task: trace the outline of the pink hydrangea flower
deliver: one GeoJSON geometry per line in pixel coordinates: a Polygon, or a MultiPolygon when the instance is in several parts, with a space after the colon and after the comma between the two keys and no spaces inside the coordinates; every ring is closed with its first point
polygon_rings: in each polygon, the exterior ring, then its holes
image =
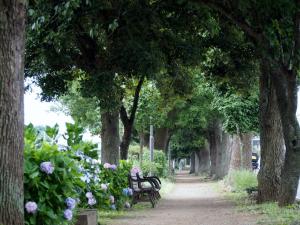
{"type": "Polygon", "coordinates": [[[112,164],[112,166],[111,164],[109,168],[113,170],[116,170],[117,168],[118,167],[114,164],[112,164]]]}
{"type": "Polygon", "coordinates": [[[140,173],[140,169],[137,167],[133,167],[131,170],[131,175],[135,176],[137,173],[140,173]]]}
{"type": "Polygon", "coordinates": [[[97,202],[95,198],[93,197],[91,198],[89,198],[88,201],[88,205],[90,205],[91,206],[96,204],[97,202]]]}
{"type": "Polygon", "coordinates": [[[88,192],[87,191],[86,196],[88,199],[93,198],[93,196],[92,192],[88,192]]]}
{"type": "Polygon", "coordinates": [[[111,166],[112,165],[108,163],[104,163],[104,166],[103,164],[104,168],[109,169],[111,166]]]}
{"type": "Polygon", "coordinates": [[[26,203],[25,206],[27,213],[29,213],[33,214],[37,211],[37,207],[38,208],[36,203],[31,201],[30,201],[26,203]]]}
{"type": "Polygon", "coordinates": [[[107,184],[102,184],[100,185],[102,190],[106,191],[108,188],[107,184]]]}

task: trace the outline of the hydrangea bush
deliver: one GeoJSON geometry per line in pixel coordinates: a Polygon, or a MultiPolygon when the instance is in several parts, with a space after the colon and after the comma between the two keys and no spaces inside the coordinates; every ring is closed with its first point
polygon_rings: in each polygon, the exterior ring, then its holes
{"type": "MultiPolygon", "coordinates": [[[[80,134],[66,135],[69,145],[63,147],[56,144],[49,136],[42,135],[32,125],[28,125],[25,131],[25,182],[24,186],[25,190],[25,225],[46,225],[61,224],[59,225],[73,224],[76,218],[76,214],[80,209],[91,208],[114,210],[131,207],[130,202],[132,191],[128,186],[127,176],[132,166],[132,165],[122,160],[119,166],[106,163],[102,165],[95,154],[95,145],[81,141],[80,134]],[[93,154],[89,154],[88,148],[90,148],[93,154]]],[[[73,132],[81,129],[72,129],[73,132]]],[[[57,138],[54,134],[52,138],[57,138]]]]}

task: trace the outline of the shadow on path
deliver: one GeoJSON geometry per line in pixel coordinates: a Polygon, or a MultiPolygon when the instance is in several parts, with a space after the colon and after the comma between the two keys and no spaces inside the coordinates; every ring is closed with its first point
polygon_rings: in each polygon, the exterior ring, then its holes
{"type": "Polygon", "coordinates": [[[134,206],[132,212],[130,212],[129,216],[117,219],[113,221],[112,225],[252,225],[256,224],[255,217],[247,214],[237,212],[234,207],[234,204],[224,199],[213,187],[214,185],[212,181],[200,182],[200,178],[189,174],[185,171],[184,171],[176,175],[176,183],[174,189],[164,198],[160,201],[156,208],[152,209],[148,209],[144,211],[134,212],[134,206]]]}

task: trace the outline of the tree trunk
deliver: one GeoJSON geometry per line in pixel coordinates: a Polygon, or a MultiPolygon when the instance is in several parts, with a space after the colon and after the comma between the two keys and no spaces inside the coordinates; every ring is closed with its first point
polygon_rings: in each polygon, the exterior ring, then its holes
{"type": "Polygon", "coordinates": [[[190,156],[190,172],[188,173],[192,174],[195,173],[195,151],[193,151],[190,156]]]}
{"type": "Polygon", "coordinates": [[[131,139],[131,137],[133,125],[132,123],[123,123],[124,127],[124,133],[122,137],[122,140],[120,146],[120,155],[122,160],[126,160],[128,157],[128,151],[131,139]]]}
{"type": "Polygon", "coordinates": [[[210,148],[210,155],[211,167],[210,176],[214,177],[216,178],[218,163],[219,159],[220,161],[221,141],[221,137],[222,133],[221,129],[221,125],[220,121],[216,120],[211,123],[209,130],[209,136],[208,140],[210,148]]]}
{"type": "Polygon", "coordinates": [[[216,174],[216,178],[218,179],[222,179],[223,178],[228,174],[231,157],[232,147],[233,141],[230,135],[227,133],[223,131],[222,133],[221,144],[221,150],[218,152],[221,152],[221,156],[219,157],[218,158],[216,174]]]}
{"type": "Polygon", "coordinates": [[[0,138],[0,224],[5,225],[20,225],[24,224],[24,215],[23,172],[23,153],[24,147],[23,143],[24,115],[24,107],[23,103],[24,89],[23,77],[24,69],[24,44],[25,22],[25,1],[11,0],[4,1],[0,0],[0,138]]]}
{"type": "Polygon", "coordinates": [[[278,107],[276,94],[272,80],[268,63],[264,61],[261,66],[260,87],[260,138],[261,152],[260,169],[258,175],[258,202],[261,203],[269,201],[277,201],[281,179],[281,173],[285,152],[281,121],[278,107]]]}
{"type": "Polygon", "coordinates": [[[199,151],[195,151],[195,170],[194,175],[197,176],[199,175],[200,171],[200,158],[199,151]]]}
{"type": "Polygon", "coordinates": [[[154,140],[155,140],[154,144],[154,148],[158,150],[163,150],[164,152],[167,147],[168,142],[169,138],[169,129],[164,127],[162,128],[157,128],[155,129],[154,140]]]}
{"type": "Polygon", "coordinates": [[[297,103],[297,71],[275,71],[275,73],[272,77],[274,80],[278,104],[281,118],[283,134],[285,142],[286,150],[285,158],[282,172],[280,192],[278,201],[280,206],[288,205],[294,203],[296,196],[299,179],[300,169],[300,131],[298,122],[296,117],[297,103]]]}
{"type": "Polygon", "coordinates": [[[101,162],[104,163],[118,164],[119,162],[119,149],[120,145],[119,128],[119,115],[118,111],[114,112],[105,112],[101,114],[102,129],[101,132],[101,162]]]}
{"type": "Polygon", "coordinates": [[[240,139],[239,135],[233,135],[233,142],[232,147],[231,158],[230,162],[229,171],[237,170],[241,169],[241,150],[240,139]]]}
{"type": "Polygon", "coordinates": [[[252,133],[242,133],[241,135],[240,133],[241,147],[241,168],[247,170],[252,170],[252,140],[253,136],[252,133]]]}
{"type": "Polygon", "coordinates": [[[209,173],[210,171],[210,161],[209,146],[207,142],[204,147],[203,145],[203,148],[201,148],[198,155],[199,155],[200,163],[200,169],[199,167],[200,173],[209,173]]]}

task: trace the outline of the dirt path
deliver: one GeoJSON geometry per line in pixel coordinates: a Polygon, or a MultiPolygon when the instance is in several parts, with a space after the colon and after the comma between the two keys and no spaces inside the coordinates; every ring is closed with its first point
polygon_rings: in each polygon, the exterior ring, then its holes
{"type": "Polygon", "coordinates": [[[213,190],[211,183],[200,183],[199,178],[191,176],[186,173],[181,173],[176,176],[176,183],[174,189],[164,198],[160,201],[156,208],[147,210],[137,213],[132,212],[130,215],[125,218],[120,218],[113,221],[112,225],[252,225],[256,224],[255,219],[249,215],[237,212],[234,206],[234,204],[224,199],[217,192],[213,190]]]}

